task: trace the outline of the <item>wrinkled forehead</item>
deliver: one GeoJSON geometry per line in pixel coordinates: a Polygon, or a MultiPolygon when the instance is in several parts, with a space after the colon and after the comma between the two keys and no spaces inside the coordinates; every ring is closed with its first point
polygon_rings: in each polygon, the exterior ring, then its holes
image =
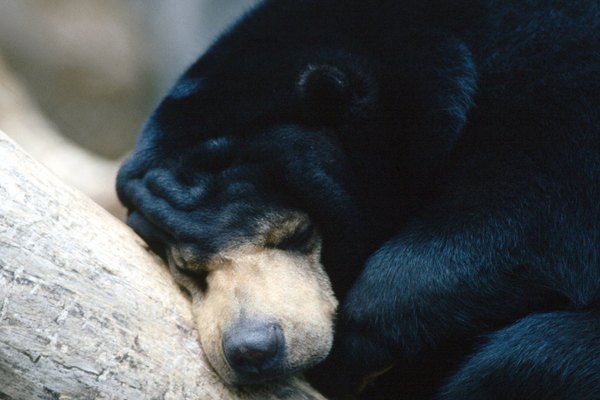
{"type": "Polygon", "coordinates": [[[248,195],[239,198],[235,201],[227,200],[219,200],[227,197],[221,192],[216,192],[212,201],[208,201],[201,207],[185,216],[180,222],[179,233],[171,245],[184,249],[195,257],[187,256],[189,262],[193,257],[200,265],[216,255],[242,248],[252,248],[257,249],[273,247],[291,233],[300,228],[311,223],[309,215],[299,210],[288,207],[271,199],[267,201],[264,194],[254,196],[248,195]]]}
{"type": "Polygon", "coordinates": [[[231,226],[226,227],[218,225],[218,215],[207,216],[214,219],[206,225],[206,231],[201,237],[197,236],[192,240],[172,243],[168,253],[175,265],[191,265],[203,269],[220,263],[224,258],[235,258],[241,254],[251,254],[258,253],[266,249],[272,249],[293,233],[312,225],[309,216],[303,212],[292,210],[270,209],[253,215],[231,226]]]}
{"type": "MultiPolygon", "coordinates": [[[[291,124],[266,127],[246,128],[234,134],[208,135],[185,135],[181,137],[180,133],[172,133],[173,128],[150,123],[144,129],[135,151],[120,172],[121,181],[144,175],[155,182],[156,186],[173,187],[171,197],[181,194],[181,202],[196,205],[198,199],[203,198],[202,206],[210,206],[218,208],[219,204],[231,204],[242,198],[249,204],[260,204],[266,208],[285,203],[298,203],[285,206],[299,206],[298,197],[313,192],[330,190],[343,181],[342,177],[347,173],[345,156],[335,137],[330,131],[313,129],[291,124]]],[[[186,129],[179,126],[176,130],[186,129]]]]}
{"type": "Polygon", "coordinates": [[[242,124],[235,123],[234,118],[226,124],[219,124],[215,129],[203,128],[204,124],[198,124],[193,121],[187,121],[186,114],[207,116],[205,112],[199,113],[198,107],[186,107],[182,110],[175,104],[165,101],[158,108],[143,128],[138,141],[136,152],[154,153],[154,161],[167,159],[184,162],[209,171],[222,168],[232,163],[248,163],[267,162],[264,166],[271,167],[284,161],[288,165],[295,160],[300,160],[309,157],[314,161],[316,153],[320,156],[327,155],[328,159],[342,160],[343,156],[338,141],[329,129],[311,127],[278,119],[274,121],[250,122],[246,121],[242,124]],[[167,119],[162,115],[176,114],[167,119]]]}
{"type": "Polygon", "coordinates": [[[170,137],[163,126],[149,123],[135,151],[120,171],[117,186],[120,198],[132,212],[129,222],[146,239],[164,248],[173,245],[193,245],[195,254],[210,255],[230,246],[264,237],[266,232],[293,219],[290,213],[298,212],[309,216],[320,230],[331,225],[342,231],[352,203],[344,185],[346,171],[344,156],[329,132],[310,129],[297,125],[283,125],[245,130],[237,135],[216,135],[208,137],[186,137],[185,141],[170,137]]]}

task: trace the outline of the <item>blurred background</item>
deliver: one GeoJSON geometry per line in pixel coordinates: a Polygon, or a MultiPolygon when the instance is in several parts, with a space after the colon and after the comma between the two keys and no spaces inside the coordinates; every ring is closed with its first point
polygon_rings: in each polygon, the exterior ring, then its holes
{"type": "Polygon", "coordinates": [[[179,74],[212,43],[221,31],[255,4],[258,0],[1,0],[0,5],[0,129],[71,185],[78,187],[116,215],[123,216],[114,196],[114,175],[119,162],[133,147],[136,136],[144,120],[179,74]]]}

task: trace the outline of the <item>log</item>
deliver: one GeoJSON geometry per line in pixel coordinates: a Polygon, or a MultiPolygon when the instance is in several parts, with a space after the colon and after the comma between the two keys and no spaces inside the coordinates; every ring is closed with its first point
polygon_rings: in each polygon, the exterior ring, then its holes
{"type": "Polygon", "coordinates": [[[67,186],[29,156],[0,131],[0,399],[175,399],[324,399],[300,378],[293,377],[281,382],[243,388],[234,388],[224,385],[210,367],[201,350],[192,318],[190,301],[172,279],[167,269],[129,228],[82,194],[67,186]]]}

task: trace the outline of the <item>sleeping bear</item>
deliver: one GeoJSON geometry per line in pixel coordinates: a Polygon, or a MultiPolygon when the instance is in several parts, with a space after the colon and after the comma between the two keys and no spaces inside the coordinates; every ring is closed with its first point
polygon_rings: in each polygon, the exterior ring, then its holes
{"type": "Polygon", "coordinates": [[[135,150],[122,167],[116,184],[120,198],[129,210],[128,222],[169,265],[174,277],[191,293],[201,342],[214,370],[230,385],[256,384],[304,372],[325,395],[384,399],[599,399],[600,391],[600,5],[596,1],[406,0],[273,0],[260,3],[230,29],[180,77],[145,124],[135,150]]]}

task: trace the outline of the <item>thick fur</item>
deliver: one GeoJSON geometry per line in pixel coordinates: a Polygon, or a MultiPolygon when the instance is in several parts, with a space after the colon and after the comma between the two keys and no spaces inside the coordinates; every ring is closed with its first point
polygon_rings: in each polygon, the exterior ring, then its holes
{"type": "Polygon", "coordinates": [[[364,393],[375,398],[427,398],[460,399],[507,398],[491,388],[513,387],[516,398],[582,399],[577,383],[584,381],[590,399],[600,396],[600,367],[593,359],[578,354],[586,344],[597,354],[597,308],[600,292],[600,6],[596,1],[404,0],[272,0],[258,6],[229,31],[185,73],[148,121],[133,155],[121,171],[117,184],[120,197],[132,211],[130,222],[159,252],[186,242],[193,260],[205,260],[230,244],[253,240],[253,222],[268,210],[294,210],[306,213],[322,234],[322,262],[341,305],[333,350],[328,360],[311,375],[326,393],[352,392],[365,375],[395,366],[364,393]],[[553,380],[565,357],[572,363],[560,382],[553,380]],[[523,352],[509,351],[516,338],[522,338],[523,352]],[[558,343],[556,352],[544,352],[547,343],[558,343]],[[562,314],[561,309],[583,314],[562,314]],[[565,333],[553,336],[547,329],[565,333]]]}
{"type": "Polygon", "coordinates": [[[593,400],[600,397],[600,317],[597,313],[583,312],[554,312],[528,316],[512,325],[490,335],[485,344],[479,347],[444,388],[440,399],[483,399],[498,400],[531,399],[559,400],[568,399],[593,400]]]}

